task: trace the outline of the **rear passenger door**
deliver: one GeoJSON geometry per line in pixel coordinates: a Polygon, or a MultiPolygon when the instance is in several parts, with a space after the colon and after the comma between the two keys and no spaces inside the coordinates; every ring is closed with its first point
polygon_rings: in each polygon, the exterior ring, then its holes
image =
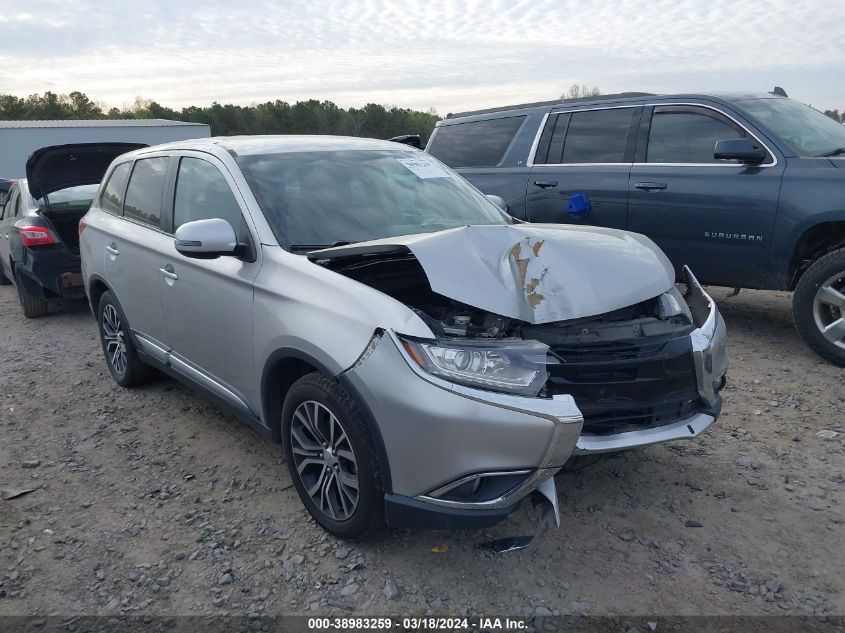
{"type": "Polygon", "coordinates": [[[575,223],[625,229],[627,225],[628,203],[628,175],[632,164],[636,134],[641,108],[632,106],[549,113],[536,148],[528,181],[526,201],[527,219],[532,222],[547,223],[575,223]]]}
{"type": "Polygon", "coordinates": [[[746,127],[722,109],[701,104],[660,104],[647,107],[643,117],[635,164],[630,174],[629,229],[647,235],[659,245],[678,270],[688,264],[702,283],[753,287],[765,283],[767,263],[784,165],[777,160],[777,155],[746,127]],[[753,165],[714,159],[716,141],[746,136],[767,153],[767,158],[760,164],[753,165]]]}
{"type": "Polygon", "coordinates": [[[226,168],[216,157],[201,153],[185,153],[174,158],[175,179],[167,196],[174,233],[183,223],[210,218],[224,219],[231,224],[248,254],[242,257],[224,256],[212,259],[191,258],[177,253],[172,241],[157,263],[165,283],[162,294],[172,348],[171,365],[231,404],[257,417],[259,405],[251,390],[255,383],[252,334],[253,284],[260,266],[260,249],[248,223],[242,198],[226,168]]]}
{"type": "Polygon", "coordinates": [[[100,198],[99,208],[115,217],[105,218],[102,227],[106,234],[99,242],[103,244],[107,282],[119,301],[137,341],[144,351],[165,363],[168,344],[168,333],[161,306],[160,288],[163,283],[159,268],[162,254],[174,248],[167,219],[162,217],[162,200],[170,158],[166,156],[141,157],[135,161],[120,164],[112,172],[100,198]]]}

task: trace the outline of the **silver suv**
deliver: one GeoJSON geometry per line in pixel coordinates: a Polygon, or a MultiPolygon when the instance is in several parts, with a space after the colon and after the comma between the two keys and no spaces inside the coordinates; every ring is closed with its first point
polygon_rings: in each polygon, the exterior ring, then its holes
{"type": "Polygon", "coordinates": [[[119,385],[130,387],[148,379],[154,367],[196,385],[282,447],[303,504],[326,530],[348,538],[382,525],[428,528],[483,527],[503,518],[528,494],[536,489],[556,502],[553,476],[573,454],[613,451],[698,435],[718,417],[727,362],[724,324],[714,304],[688,270],[685,295],[676,288],[671,264],[649,238],[612,229],[519,223],[443,164],[415,149],[390,142],[351,138],[290,136],[199,139],[138,150],[115,159],[80,229],[83,279],[110,372],[119,385]]]}

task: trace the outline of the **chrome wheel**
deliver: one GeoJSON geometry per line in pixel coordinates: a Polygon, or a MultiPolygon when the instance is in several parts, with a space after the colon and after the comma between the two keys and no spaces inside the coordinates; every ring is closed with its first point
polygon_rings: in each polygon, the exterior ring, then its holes
{"type": "Polygon", "coordinates": [[[322,513],[333,520],[341,521],[351,518],[359,502],[358,473],[356,458],[347,434],[337,418],[325,405],[312,400],[300,403],[293,413],[290,428],[290,443],[295,469],[308,496],[322,513]]]}
{"type": "Polygon", "coordinates": [[[815,323],[822,335],[831,343],[845,350],[845,272],[833,276],[820,286],[814,298],[813,311],[815,323]]]}
{"type": "Polygon", "coordinates": [[[113,305],[109,304],[104,307],[102,318],[102,328],[106,354],[108,360],[113,369],[119,374],[125,374],[127,367],[127,352],[121,320],[117,311],[113,305]]]}

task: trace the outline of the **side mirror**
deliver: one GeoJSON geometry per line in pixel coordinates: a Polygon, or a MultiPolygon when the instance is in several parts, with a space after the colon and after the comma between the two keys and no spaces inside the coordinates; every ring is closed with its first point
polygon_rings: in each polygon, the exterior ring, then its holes
{"type": "Polygon", "coordinates": [[[227,255],[236,255],[238,251],[238,244],[235,232],[232,226],[225,220],[217,218],[191,221],[180,226],[175,233],[175,248],[181,254],[187,257],[211,259],[227,255]]]}
{"type": "Polygon", "coordinates": [[[506,213],[509,213],[507,205],[503,198],[497,195],[486,195],[487,199],[494,204],[502,211],[506,213]]]}
{"type": "Polygon", "coordinates": [[[714,153],[714,158],[718,160],[737,160],[744,163],[758,164],[765,160],[766,154],[762,149],[755,147],[749,139],[745,138],[735,138],[731,139],[720,140],[716,142],[714,153]]]}

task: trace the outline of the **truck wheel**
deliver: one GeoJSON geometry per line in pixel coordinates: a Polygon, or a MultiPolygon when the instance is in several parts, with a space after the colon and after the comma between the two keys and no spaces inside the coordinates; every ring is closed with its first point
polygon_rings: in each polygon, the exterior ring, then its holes
{"type": "Polygon", "coordinates": [[[819,258],[802,276],[796,288],[793,299],[793,312],[796,329],[807,344],[822,357],[841,366],[845,366],[845,247],[819,258]]]}
{"type": "Polygon", "coordinates": [[[356,538],[378,530],[384,523],[384,499],[376,451],[365,420],[355,401],[337,382],[318,372],[314,372],[298,380],[289,390],[284,403],[282,415],[282,434],[285,457],[293,482],[302,501],[315,520],[327,531],[341,538],[356,538]]]}
{"type": "Polygon", "coordinates": [[[103,352],[110,372],[114,380],[122,387],[131,387],[146,383],[154,376],[155,370],[141,361],[132,341],[127,320],[117,300],[110,291],[106,291],[100,298],[97,313],[97,320],[103,352]]]}
{"type": "Polygon", "coordinates": [[[45,316],[48,312],[48,304],[46,300],[31,293],[26,286],[19,271],[15,270],[15,282],[19,298],[25,318],[37,318],[45,316]]]}

